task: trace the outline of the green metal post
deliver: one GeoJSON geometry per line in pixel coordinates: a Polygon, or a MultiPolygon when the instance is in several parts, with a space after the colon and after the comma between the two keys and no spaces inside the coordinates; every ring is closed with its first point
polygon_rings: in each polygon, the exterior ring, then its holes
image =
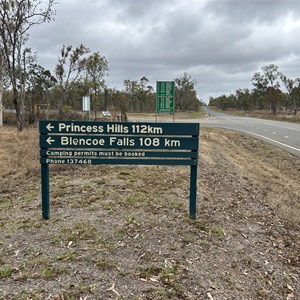
{"type": "Polygon", "coordinates": [[[197,189],[197,165],[192,165],[190,171],[190,208],[189,206],[190,213],[190,218],[195,219],[196,219],[196,207],[197,189]]]}
{"type": "Polygon", "coordinates": [[[49,168],[48,164],[41,164],[41,169],[42,193],[42,215],[43,219],[49,219],[50,217],[50,209],[49,182],[49,168]]]}

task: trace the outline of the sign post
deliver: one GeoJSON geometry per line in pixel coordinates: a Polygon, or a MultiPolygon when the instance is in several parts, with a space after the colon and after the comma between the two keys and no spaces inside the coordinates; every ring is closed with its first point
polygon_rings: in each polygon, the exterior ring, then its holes
{"type": "Polygon", "coordinates": [[[200,123],[147,123],[113,122],[71,121],[40,121],[39,125],[40,135],[40,151],[42,194],[42,215],[44,219],[50,219],[50,213],[49,164],[100,164],[145,165],[183,165],[191,167],[190,174],[190,217],[196,219],[197,176],[199,131],[200,123]]]}
{"type": "Polygon", "coordinates": [[[44,219],[49,219],[50,215],[50,203],[49,179],[49,165],[47,164],[41,164],[41,172],[42,192],[42,215],[44,219]]]}
{"type": "Polygon", "coordinates": [[[88,112],[88,118],[90,121],[90,96],[83,96],[82,99],[82,103],[83,119],[84,119],[85,112],[88,112]]]}

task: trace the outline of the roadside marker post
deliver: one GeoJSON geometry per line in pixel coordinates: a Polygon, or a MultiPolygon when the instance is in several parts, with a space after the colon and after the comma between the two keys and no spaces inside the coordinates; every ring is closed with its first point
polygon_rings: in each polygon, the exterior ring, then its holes
{"type": "Polygon", "coordinates": [[[197,176],[199,135],[200,123],[147,123],[113,122],[73,121],[43,121],[39,121],[40,142],[41,183],[42,191],[42,215],[43,219],[50,219],[50,211],[49,164],[96,164],[125,165],[181,165],[190,166],[190,199],[189,214],[192,219],[196,219],[197,176]]]}

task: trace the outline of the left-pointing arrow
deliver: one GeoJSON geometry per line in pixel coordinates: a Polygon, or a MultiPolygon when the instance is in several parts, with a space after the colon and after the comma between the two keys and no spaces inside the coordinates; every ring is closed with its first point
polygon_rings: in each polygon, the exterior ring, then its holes
{"type": "Polygon", "coordinates": [[[48,125],[47,123],[46,129],[47,127],[48,131],[50,131],[55,127],[51,125],[51,123],[49,123],[48,125]]]}
{"type": "Polygon", "coordinates": [[[53,139],[52,140],[50,136],[47,140],[46,140],[49,145],[50,145],[54,142],[56,141],[53,139]]]}

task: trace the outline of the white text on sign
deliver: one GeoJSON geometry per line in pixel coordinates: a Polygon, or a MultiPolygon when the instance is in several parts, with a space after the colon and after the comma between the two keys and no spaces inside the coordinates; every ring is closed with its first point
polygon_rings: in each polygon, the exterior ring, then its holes
{"type": "Polygon", "coordinates": [[[162,141],[164,147],[180,147],[181,145],[180,140],[165,138],[162,139],[153,137],[141,137],[138,139],[127,137],[109,137],[109,139],[101,138],[79,138],[71,136],[61,136],[60,141],[62,146],[93,146],[97,147],[102,146],[102,147],[109,146],[114,146],[118,147],[123,146],[136,147],[140,146],[141,147],[157,147],[161,146],[162,141]]]}
{"type": "MultiPolygon", "coordinates": [[[[159,135],[164,133],[162,127],[143,124],[142,125],[138,124],[134,124],[130,127],[122,124],[107,124],[106,126],[102,125],[85,125],[87,124],[80,125],[72,123],[70,124],[63,123],[59,123],[58,128],[58,132],[75,133],[107,133],[118,134],[116,133],[125,134],[129,133],[136,134],[154,134],[159,135]]],[[[52,131],[53,125],[52,127],[50,122],[47,126],[48,131],[52,131]]]]}

